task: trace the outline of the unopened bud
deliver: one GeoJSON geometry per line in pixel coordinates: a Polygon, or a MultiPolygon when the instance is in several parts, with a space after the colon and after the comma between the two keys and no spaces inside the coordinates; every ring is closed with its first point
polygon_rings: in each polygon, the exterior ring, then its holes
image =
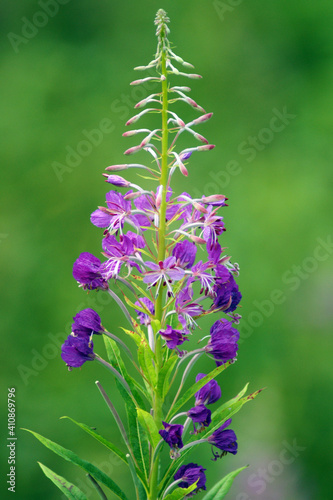
{"type": "Polygon", "coordinates": [[[226,196],[218,194],[214,195],[206,196],[202,197],[202,202],[206,203],[221,202],[225,201],[227,199],[226,196]]]}
{"type": "Polygon", "coordinates": [[[119,171],[124,170],[128,168],[128,164],[117,164],[119,165],[114,165],[106,167],[105,170],[110,171],[119,171]]]}
{"type": "Polygon", "coordinates": [[[209,144],[201,146],[199,146],[197,147],[197,151],[203,151],[210,150],[215,148],[215,145],[209,144]]]}
{"type": "Polygon", "coordinates": [[[192,151],[187,151],[189,152],[181,153],[180,152],[180,156],[181,160],[185,160],[189,159],[192,154],[192,151]]]}
{"type": "Polygon", "coordinates": [[[183,175],[187,177],[188,176],[188,172],[184,164],[180,161],[178,164],[181,172],[183,175]]]}
{"type": "Polygon", "coordinates": [[[207,121],[213,116],[213,113],[206,113],[206,114],[198,118],[194,119],[191,123],[191,125],[195,125],[206,122],[207,121]]]}
{"type": "Polygon", "coordinates": [[[112,175],[104,174],[105,173],[101,174],[105,177],[106,177],[106,182],[107,182],[115,186],[123,187],[127,187],[130,186],[131,183],[122,177],[117,175],[112,175]]]}
{"type": "Polygon", "coordinates": [[[161,185],[157,188],[156,199],[156,207],[159,208],[161,204],[162,198],[163,186],[161,185]]]}
{"type": "Polygon", "coordinates": [[[142,149],[141,146],[142,145],[137,145],[139,146],[135,146],[128,149],[124,152],[125,155],[129,155],[133,154],[142,149]]]}
{"type": "Polygon", "coordinates": [[[196,139],[206,144],[210,143],[209,142],[205,137],[200,134],[196,133],[193,134],[196,139]]]}
{"type": "Polygon", "coordinates": [[[124,197],[125,200],[133,200],[141,196],[142,194],[141,192],[137,191],[138,192],[134,192],[126,194],[124,197]]]}
{"type": "Polygon", "coordinates": [[[206,241],[203,239],[199,237],[194,235],[190,235],[190,239],[194,242],[200,244],[206,244],[206,241]]]}
{"type": "Polygon", "coordinates": [[[193,204],[194,208],[202,213],[206,214],[208,213],[207,209],[200,204],[196,202],[193,202],[193,204]]]}

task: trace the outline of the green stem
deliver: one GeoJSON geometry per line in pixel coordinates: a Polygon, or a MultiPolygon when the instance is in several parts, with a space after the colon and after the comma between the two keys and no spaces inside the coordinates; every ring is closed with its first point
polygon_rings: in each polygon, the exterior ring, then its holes
{"type": "MultiPolygon", "coordinates": [[[[165,49],[162,47],[162,55],[161,70],[162,74],[165,78],[162,82],[162,141],[160,185],[162,186],[161,201],[159,216],[158,243],[158,261],[164,261],[166,256],[166,244],[165,240],[166,226],[166,208],[167,204],[166,200],[168,176],[168,115],[167,111],[168,107],[168,87],[167,80],[166,57],[165,49]]],[[[149,500],[156,500],[158,491],[158,479],[159,457],[159,450],[157,453],[153,453],[154,461],[152,465],[150,481],[150,491],[149,500]]],[[[162,407],[163,401],[161,396],[156,390],[154,400],[154,418],[157,428],[161,428],[162,414],[162,407]]],[[[155,305],[155,316],[157,320],[162,321],[163,309],[163,303],[164,291],[161,286],[155,305]]],[[[162,345],[161,338],[157,335],[155,347],[157,377],[162,364],[162,345]]]]}

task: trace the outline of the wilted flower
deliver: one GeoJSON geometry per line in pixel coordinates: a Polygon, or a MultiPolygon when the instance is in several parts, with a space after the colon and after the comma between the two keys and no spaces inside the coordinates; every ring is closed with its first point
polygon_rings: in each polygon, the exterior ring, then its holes
{"type": "Polygon", "coordinates": [[[105,330],[101,324],[101,320],[98,314],[91,308],[87,308],[77,313],[74,318],[74,322],[72,325],[72,332],[77,336],[87,336],[85,335],[91,336],[91,334],[102,334],[105,330]]]}
{"type": "Polygon", "coordinates": [[[217,365],[218,366],[226,362],[235,358],[237,353],[238,347],[237,341],[239,340],[239,333],[232,325],[232,323],[225,319],[222,319],[215,322],[211,328],[210,332],[211,334],[211,338],[206,347],[206,351],[213,355],[217,365]]]}
{"type": "Polygon", "coordinates": [[[182,434],[184,429],[183,425],[175,424],[169,424],[163,421],[162,423],[165,429],[163,430],[159,430],[159,433],[166,443],[170,446],[171,450],[175,451],[182,448],[183,446],[182,438],[182,434]]]}
{"type": "Polygon", "coordinates": [[[93,344],[90,340],[88,336],[77,336],[69,335],[62,346],[61,351],[61,357],[66,364],[70,369],[74,367],[79,367],[83,365],[86,361],[94,360],[95,356],[93,349],[93,344]]]}
{"type": "Polygon", "coordinates": [[[224,430],[229,426],[232,421],[230,418],[224,424],[215,431],[214,431],[212,435],[207,438],[207,441],[221,450],[222,450],[222,454],[216,453],[215,454],[213,450],[214,459],[212,460],[217,460],[217,458],[220,458],[228,453],[236,454],[238,450],[237,438],[235,433],[232,429],[224,430]]]}
{"type": "MultiPolygon", "coordinates": [[[[196,400],[195,404],[197,405],[208,404],[212,404],[216,402],[220,399],[221,395],[221,391],[220,387],[217,382],[213,379],[203,386],[195,395],[196,400]]],[[[195,381],[197,382],[206,376],[205,374],[199,373],[196,377],[195,381]]]]}
{"type": "Polygon", "coordinates": [[[73,268],[73,276],[76,281],[81,285],[83,289],[107,289],[108,287],[107,281],[102,277],[101,272],[101,263],[99,259],[93,255],[88,252],[83,252],[74,263],[73,268]]]}
{"type": "Polygon", "coordinates": [[[206,477],[204,472],[206,469],[199,465],[194,463],[189,463],[189,464],[181,466],[178,470],[174,476],[175,481],[182,479],[181,483],[178,483],[178,487],[182,488],[186,488],[188,487],[197,481],[197,487],[188,497],[193,495],[200,490],[207,490],[205,485],[206,481],[206,477]]]}
{"type": "Polygon", "coordinates": [[[202,431],[204,427],[208,427],[210,425],[211,421],[211,411],[207,408],[206,408],[204,404],[199,404],[201,405],[197,405],[191,409],[187,412],[187,416],[190,417],[194,425],[194,426],[195,433],[198,433],[202,431]],[[196,429],[195,423],[198,423],[200,425],[199,429],[196,429]]]}

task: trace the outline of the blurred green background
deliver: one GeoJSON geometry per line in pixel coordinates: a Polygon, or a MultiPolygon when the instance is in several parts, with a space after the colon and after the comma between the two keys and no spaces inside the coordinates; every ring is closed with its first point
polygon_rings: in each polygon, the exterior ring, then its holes
{"type": "MultiPolygon", "coordinates": [[[[99,378],[119,408],[121,404],[113,382],[103,369],[91,362],[69,374],[59,356],[59,345],[70,331],[71,317],[82,307],[95,307],[106,326],[116,333],[123,320],[117,308],[102,293],[85,295],[72,278],[72,264],[82,250],[99,254],[101,232],[89,222],[89,214],[103,202],[107,187],[100,176],[107,165],[123,162],[123,151],[136,142],[121,137],[136,101],[148,94],[129,86],[130,81],[140,76],[131,68],[148,62],[155,51],[154,18],[157,8],[164,7],[171,17],[171,39],[182,57],[192,62],[204,79],[190,82],[192,97],[215,116],[199,130],[219,147],[208,153],[191,156],[188,179],[175,176],[175,190],[194,194],[220,192],[229,197],[229,207],[223,211],[227,228],[222,241],[241,268],[239,282],[242,292],[242,340],[237,363],[220,378],[225,401],[250,381],[250,390],[267,387],[262,395],[236,415],[232,423],[239,440],[239,454],[211,463],[209,446],[191,458],[206,467],[210,486],[220,476],[247,463],[251,465],[236,481],[229,497],[238,500],[331,500],[333,375],[331,367],[333,306],[332,151],[333,4],[323,0],[300,2],[293,0],[203,2],[198,0],[178,2],[91,0],[52,2],[16,1],[0,3],[1,42],[1,126],[2,148],[0,250],[1,254],[2,297],[1,301],[2,353],[2,498],[9,498],[4,478],[7,472],[6,427],[6,386],[17,388],[17,426],[31,428],[77,452],[108,472],[130,493],[127,471],[114,457],[68,421],[58,419],[65,414],[97,428],[99,432],[121,445],[115,425],[93,382],[99,378]],[[113,123],[98,144],[79,145],[106,118],[113,123]]],[[[17,499],[61,499],[61,493],[40,472],[37,459],[82,488],[90,500],[96,497],[82,472],[58,458],[22,430],[17,433],[17,499]]],[[[187,120],[197,115],[183,104],[178,111],[187,120]]],[[[212,369],[212,362],[206,358],[199,367],[203,372],[212,369]]],[[[103,353],[101,342],[96,342],[96,350],[103,353]]],[[[187,85],[188,81],[179,79],[177,85],[187,85]]],[[[208,332],[209,322],[200,324],[208,332]]],[[[195,145],[190,137],[186,145],[195,145]]]]}

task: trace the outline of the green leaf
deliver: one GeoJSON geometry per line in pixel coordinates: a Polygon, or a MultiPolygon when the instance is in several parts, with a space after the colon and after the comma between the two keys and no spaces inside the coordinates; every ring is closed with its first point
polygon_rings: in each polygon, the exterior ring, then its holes
{"type": "Polygon", "coordinates": [[[46,477],[48,477],[62,492],[68,499],[73,500],[87,500],[87,498],[81,490],[77,487],[45,466],[39,462],[38,463],[46,477]]]}
{"type": "Polygon", "coordinates": [[[171,493],[166,496],[164,500],[180,500],[187,496],[190,493],[196,489],[197,485],[197,481],[191,485],[187,488],[177,488],[171,493]]]}
{"type": "Polygon", "coordinates": [[[139,408],[137,408],[137,413],[139,422],[146,431],[153,448],[157,448],[156,447],[161,438],[158,432],[158,430],[155,422],[151,414],[139,408]]]}
{"type": "Polygon", "coordinates": [[[127,464],[127,462],[125,454],[114,445],[103,437],[94,431],[88,426],[86,424],[80,423],[76,421],[70,417],[66,416],[64,416],[60,418],[63,419],[67,419],[71,421],[93,437],[107,448],[109,449],[116,455],[125,463],[127,464]]]}
{"type": "Polygon", "coordinates": [[[169,389],[169,382],[170,376],[174,367],[176,363],[179,358],[175,355],[172,355],[164,364],[158,375],[157,392],[161,397],[162,395],[162,400],[164,400],[166,396],[169,389]]]}
{"type": "Polygon", "coordinates": [[[147,391],[142,387],[129,375],[121,356],[119,348],[116,342],[112,339],[104,335],[104,341],[109,361],[113,367],[117,369],[118,371],[128,384],[135,399],[140,406],[145,407],[145,405],[137,389],[138,387],[148,399],[149,397],[147,391]]]}
{"type": "Polygon", "coordinates": [[[234,480],[239,473],[249,466],[245,466],[234,471],[230,473],[219,481],[212,489],[211,488],[201,500],[222,500],[226,495],[229,491],[232,485],[234,480]]]}
{"type": "Polygon", "coordinates": [[[217,428],[221,426],[224,421],[230,418],[235,414],[248,402],[254,399],[263,389],[261,389],[251,394],[240,399],[240,396],[243,395],[246,390],[247,386],[245,387],[238,396],[231,400],[226,403],[212,414],[212,421],[208,429],[206,430],[205,437],[212,434],[217,428]]]}
{"type": "Polygon", "coordinates": [[[183,405],[198,391],[211,380],[218,376],[221,372],[228,368],[232,363],[230,361],[214,369],[210,373],[194,384],[185,393],[178,401],[170,412],[167,416],[168,421],[174,415],[179,412],[183,405]]]}
{"type": "Polygon", "coordinates": [[[153,365],[154,355],[146,341],[142,341],[138,349],[137,356],[138,354],[138,360],[143,373],[146,378],[149,382],[152,387],[155,387],[157,383],[157,378],[155,368],[153,365]]]}
{"type": "Polygon", "coordinates": [[[92,464],[87,461],[80,458],[73,452],[50,440],[44,437],[37,433],[27,429],[23,429],[35,436],[42,444],[61,457],[70,462],[80,467],[93,477],[98,481],[102,483],[115,493],[115,495],[123,500],[127,500],[127,497],[117,484],[102,471],[92,464]]]}

